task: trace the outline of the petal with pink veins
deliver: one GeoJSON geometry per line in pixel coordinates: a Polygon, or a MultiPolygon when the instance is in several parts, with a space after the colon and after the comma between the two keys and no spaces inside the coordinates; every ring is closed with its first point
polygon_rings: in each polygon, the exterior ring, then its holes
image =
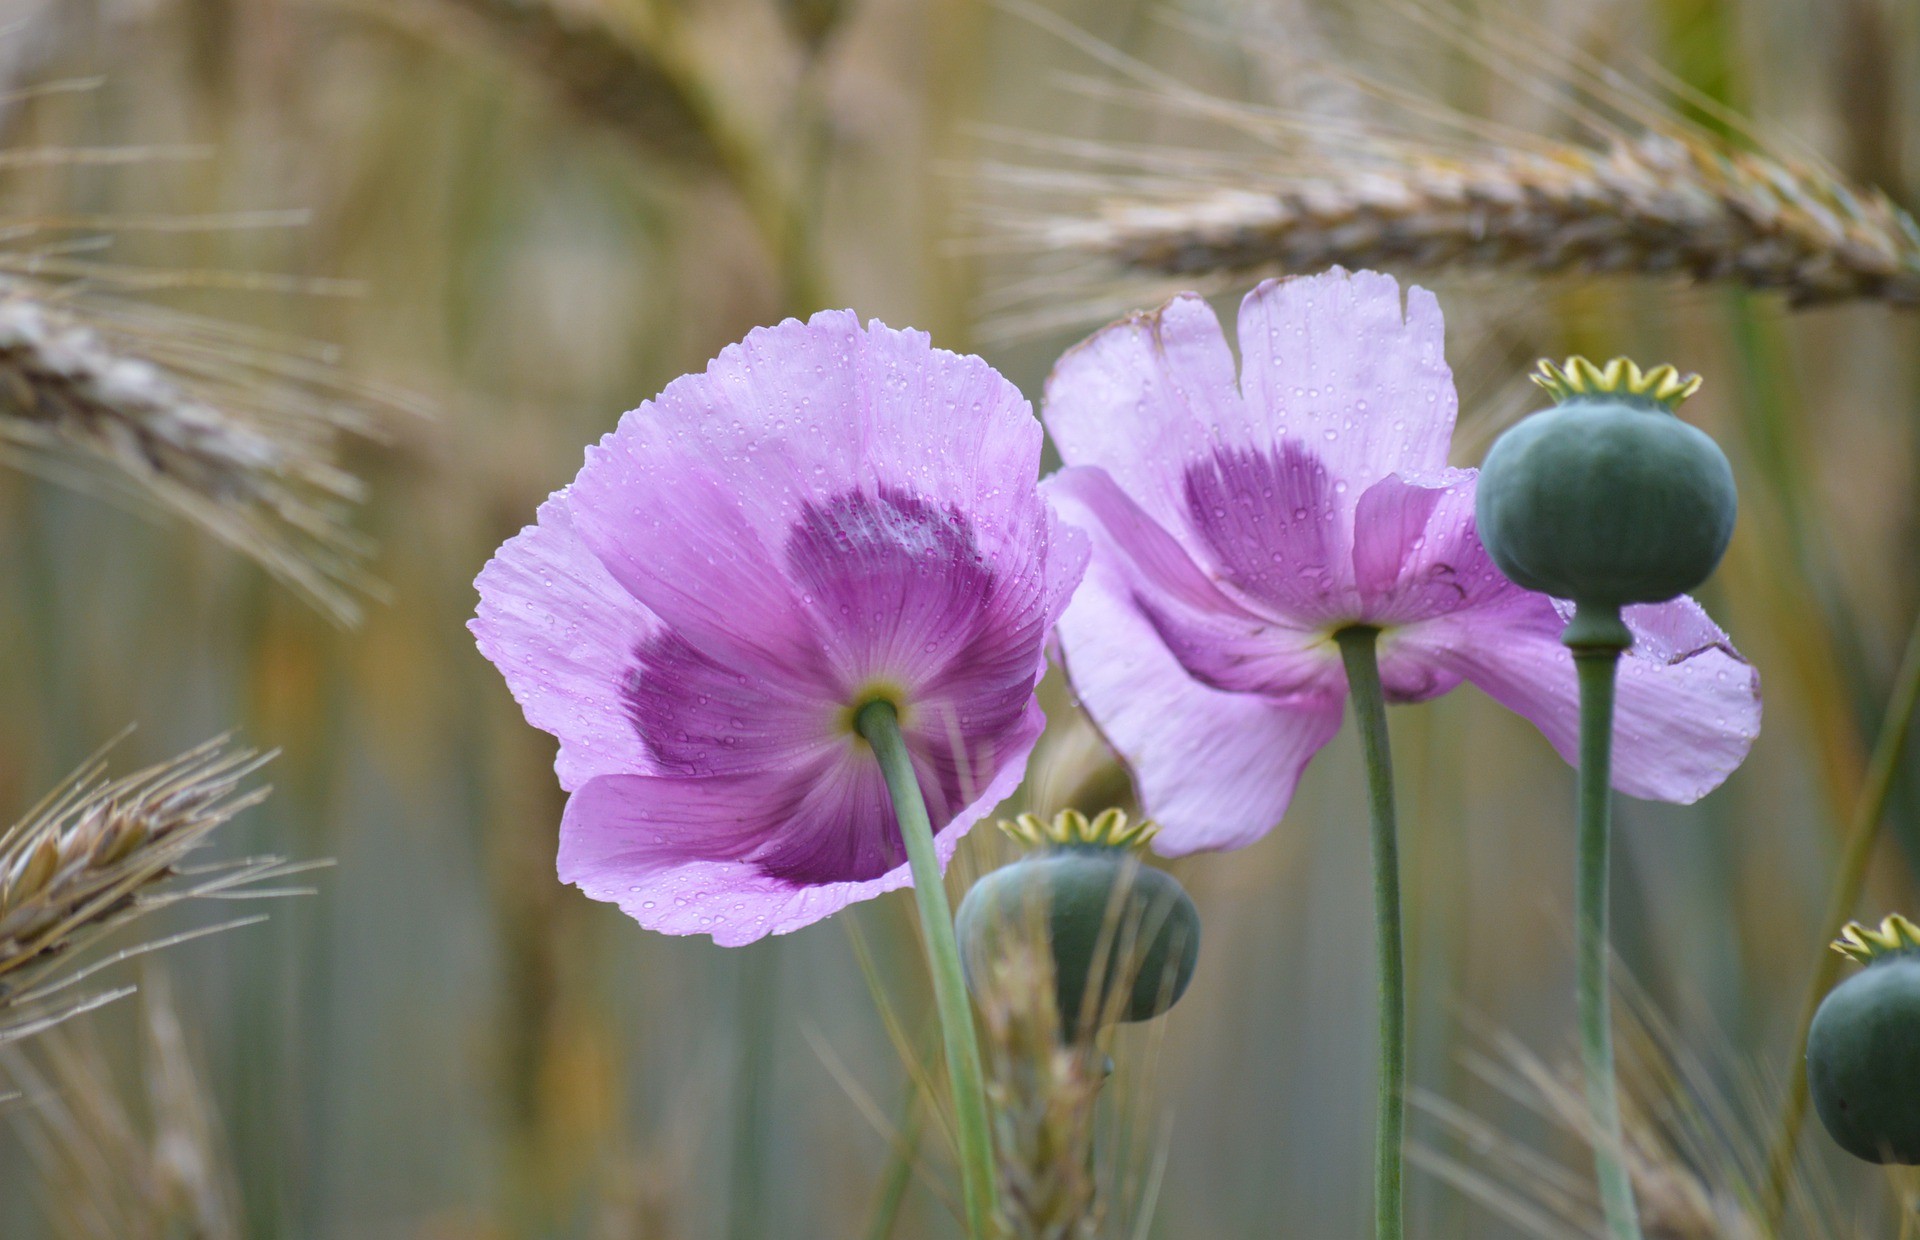
{"type": "Polygon", "coordinates": [[[1367,489],[1356,510],[1355,570],[1362,599],[1362,618],[1368,623],[1384,627],[1412,623],[1479,606],[1506,595],[1511,588],[1480,542],[1474,520],[1475,471],[1449,469],[1424,478],[1392,474],[1367,489]]]}
{"type": "Polygon", "coordinates": [[[1259,442],[1257,417],[1240,397],[1232,352],[1212,308],[1196,294],[1181,294],[1154,311],[1135,314],[1100,331],[1062,355],[1046,383],[1044,402],[1046,427],[1067,466],[1100,466],[1157,522],[1189,548],[1185,468],[1210,457],[1219,445],[1252,446],[1259,442]]]}
{"type": "Polygon", "coordinates": [[[1043,513],[1033,485],[1041,433],[1022,394],[981,359],[933,349],[926,334],[862,324],[844,310],[757,330],[723,351],[702,374],[684,376],[634,411],[594,448],[570,491],[580,535],[622,585],[696,645],[770,665],[789,663],[810,641],[791,622],[801,601],[782,561],[798,513],[808,505],[829,506],[851,491],[905,493],[935,507],[958,506],[995,547],[1040,523],[1043,513]]]}

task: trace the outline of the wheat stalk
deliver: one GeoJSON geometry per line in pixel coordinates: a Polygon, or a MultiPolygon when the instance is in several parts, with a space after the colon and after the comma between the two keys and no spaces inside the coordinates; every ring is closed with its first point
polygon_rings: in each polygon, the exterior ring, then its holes
{"type": "Polygon", "coordinates": [[[1468,161],[1407,153],[1404,163],[1334,168],[1281,185],[1217,191],[1186,202],[1113,201],[1099,204],[1091,217],[1045,221],[1033,231],[1037,246],[1098,256],[1124,269],[1170,276],[1304,272],[1341,264],[1431,275],[1467,270],[1580,275],[1669,275],[1784,292],[1796,307],[1867,298],[1905,307],[1920,305],[1920,233],[1910,218],[1879,191],[1849,187],[1814,170],[1759,153],[1724,150],[1679,133],[1647,133],[1595,150],[1565,144],[1546,151],[1498,150],[1468,161]]]}
{"type": "MultiPolygon", "coordinates": [[[[1630,979],[1615,973],[1622,991],[1627,1099],[1623,1162],[1632,1178],[1647,1240],[1865,1240],[1885,1233],[1872,1229],[1861,1200],[1844,1201],[1816,1171],[1803,1168],[1784,1231],[1768,1226],[1761,1196],[1767,1173],[1766,1122],[1776,1090],[1741,1063],[1700,1060],[1630,979]]],[[[1607,1235],[1585,1153],[1563,1162],[1533,1140],[1508,1136],[1485,1119],[1431,1093],[1416,1091],[1409,1100],[1465,1152],[1457,1154],[1430,1143],[1409,1148],[1410,1160],[1523,1232],[1549,1240],[1607,1235]]],[[[1487,1033],[1488,1051],[1465,1055],[1466,1066],[1482,1083],[1588,1149],[1596,1138],[1580,1078],[1573,1066],[1555,1067],[1507,1033],[1487,1033]]],[[[1723,1048],[1729,1041],[1714,1035],[1703,1044],[1723,1048]]]]}
{"type": "Polygon", "coordinates": [[[1536,276],[1641,276],[1781,291],[1795,307],[1867,299],[1905,308],[1920,306],[1920,228],[1880,190],[1851,184],[1819,161],[1774,151],[1736,117],[1717,117],[1736,138],[1686,121],[1668,103],[1624,84],[1615,67],[1586,63],[1572,51],[1561,81],[1521,67],[1553,62],[1522,33],[1497,36],[1408,0],[1402,10],[1423,29],[1523,81],[1530,94],[1548,96],[1575,133],[1563,141],[1500,126],[1329,61],[1310,70],[1354,88],[1385,117],[1332,111],[1289,112],[1216,98],[1182,86],[1046,17],[1033,16],[1133,80],[1133,87],[1092,84],[1087,90],[1222,128],[1250,150],[1125,146],[1034,135],[1002,135],[1037,160],[991,163],[982,168],[981,248],[1012,255],[1022,266],[987,302],[987,312],[1004,334],[1108,314],[1119,299],[1162,296],[1170,279],[1209,290],[1257,277],[1316,271],[1333,265],[1376,268],[1424,278],[1464,273],[1536,276]]]}
{"type": "Polygon", "coordinates": [[[130,992],[125,988],[89,993],[76,988],[102,967],[154,948],[241,923],[232,922],[127,949],[88,961],[87,950],[113,929],[182,900],[203,897],[276,894],[256,886],[309,868],[270,856],[190,865],[192,855],[222,823],[264,799],[270,789],[246,783],[272,756],[232,746],[222,737],[145,770],[109,781],[103,757],[87,762],[0,837],[0,1045],[27,1036],[130,992]]]}
{"type": "Polygon", "coordinates": [[[163,976],[154,974],[145,983],[144,1117],[122,1095],[107,1055],[93,1039],[64,1031],[39,1040],[31,1057],[17,1047],[0,1048],[0,1059],[25,1102],[12,1110],[13,1123],[38,1171],[51,1233],[66,1240],[154,1240],[190,1236],[202,1240],[233,1240],[243,1234],[237,1193],[223,1149],[220,1127],[163,976]]]}
{"type": "Polygon", "coordinates": [[[335,436],[342,429],[370,430],[352,404],[331,400],[324,366],[251,338],[244,330],[176,313],[93,298],[82,300],[40,281],[0,273],[0,453],[15,463],[75,483],[154,503],[189,520],[266,568],[340,624],[351,624],[359,615],[358,596],[371,588],[359,565],[368,547],[343,523],[347,507],[361,496],[360,482],[333,462],[335,436]]]}
{"type": "Polygon", "coordinates": [[[441,7],[458,13],[578,113],[615,131],[647,152],[691,168],[718,169],[726,163],[725,152],[713,133],[710,105],[687,78],[644,42],[583,13],[572,12],[549,0],[439,0],[441,7]]]}
{"type": "MultiPolygon", "coordinates": [[[[442,9],[464,16],[577,114],[610,130],[644,155],[721,177],[738,197],[780,275],[789,312],[805,314],[829,302],[809,237],[817,204],[807,200],[804,177],[782,169],[782,154],[817,148],[824,137],[800,100],[790,101],[788,111],[801,130],[767,142],[752,135],[729,114],[724,91],[708,82],[673,6],[649,6],[645,22],[630,15],[618,25],[555,0],[435,0],[442,9]]],[[[823,40],[841,17],[836,4],[800,6],[792,12],[797,37],[823,40]]]]}

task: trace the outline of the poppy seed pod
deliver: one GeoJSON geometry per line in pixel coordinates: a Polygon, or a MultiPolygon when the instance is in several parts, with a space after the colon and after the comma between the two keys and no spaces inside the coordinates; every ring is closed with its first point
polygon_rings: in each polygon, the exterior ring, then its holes
{"type": "Polygon", "coordinates": [[[1181,997],[1191,979],[1199,951],[1200,926],[1197,908],[1174,876],[1143,864],[1138,853],[1155,828],[1149,823],[1130,824],[1125,813],[1111,808],[1090,820],[1076,810],[1064,810],[1050,822],[1029,814],[1001,828],[1036,851],[983,877],[965,896],[956,919],[956,932],[969,988],[980,1000],[997,961],[1020,943],[1044,935],[1051,959],[1057,1008],[1064,1034],[1072,1040],[1110,1021],[1142,1021],[1164,1013],[1181,997]]]}
{"type": "Polygon", "coordinates": [[[1807,1076],[1810,1093],[1821,1120],[1838,1145],[1857,1157],[1873,1163],[1920,1164],[1920,1039],[1920,927],[1899,914],[1887,917],[1877,931],[1852,923],[1833,947],[1868,966],[1832,990],[1819,1007],[1810,1029],[1807,1050],[1807,1076]]]}
{"type": "Polygon", "coordinates": [[[1644,373],[1630,361],[1618,357],[1602,368],[1576,356],[1559,368],[1544,360],[1534,380],[1556,398],[1556,407],[1533,414],[1502,435],[1489,452],[1479,476],[1475,507],[1479,536],[1501,571],[1522,587],[1602,609],[1668,600],[1700,586],[1716,567],[1732,534],[1736,512],[1736,490],[1728,459],[1709,436],[1675,416],[1676,405],[1697,390],[1701,381],[1664,365],[1644,373]]]}

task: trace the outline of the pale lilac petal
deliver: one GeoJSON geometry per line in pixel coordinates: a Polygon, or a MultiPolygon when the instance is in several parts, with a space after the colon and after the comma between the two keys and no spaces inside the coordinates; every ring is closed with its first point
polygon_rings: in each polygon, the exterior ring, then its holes
{"type": "Polygon", "coordinates": [[[1480,543],[1474,519],[1475,470],[1445,470],[1425,478],[1394,474],[1380,480],[1363,494],[1356,511],[1355,570],[1362,602],[1361,619],[1382,627],[1411,623],[1486,604],[1509,593],[1511,587],[1480,543]]]}
{"type": "Polygon", "coordinates": [[[657,620],[614,581],[599,561],[576,536],[568,506],[563,496],[548,501],[539,510],[537,521],[501,547],[476,579],[481,603],[469,626],[482,653],[498,667],[530,723],[561,740],[555,768],[563,788],[573,790],[598,774],[653,770],[652,764],[631,723],[620,691],[634,662],[634,652],[659,629],[657,620]]]}
{"type": "MultiPolygon", "coordinates": [[[[1129,570],[1133,562],[1115,547],[1110,531],[1060,489],[1053,491],[1065,519],[1083,521],[1094,539],[1093,561],[1058,630],[1070,680],[1080,703],[1134,772],[1145,809],[1163,828],[1155,846],[1170,855],[1243,846],[1261,837],[1282,818],[1307,761],[1336,733],[1342,714],[1339,659],[1329,646],[1298,658],[1310,663],[1312,692],[1300,691],[1284,704],[1263,694],[1221,691],[1200,682],[1177,659],[1139,604],[1153,585],[1129,570]]],[[[1159,593],[1168,614],[1205,615],[1159,593]]]]}
{"type": "MultiPolygon", "coordinates": [[[[885,794],[870,754],[863,756],[868,769],[818,780],[799,793],[806,804],[784,806],[761,779],[732,777],[674,778],[611,775],[595,779],[573,793],[563,818],[558,875],[596,899],[612,902],[647,928],[674,934],[706,934],[725,947],[808,926],[851,904],[911,884],[904,862],[872,874],[878,863],[872,855],[851,857],[857,872],[873,875],[856,881],[811,881],[816,873],[834,873],[840,849],[873,851],[879,840],[874,796],[885,794]],[[851,810],[864,816],[860,829],[849,833],[834,815],[851,810]]],[[[1017,789],[1044,721],[1032,705],[990,780],[971,801],[950,808],[940,800],[940,780],[921,774],[939,827],[935,847],[943,867],[966,832],[1017,789]]]]}
{"type": "MultiPolygon", "coordinates": [[[[1621,659],[1617,697],[1612,785],[1636,797],[1689,804],[1716,788],[1744,759],[1759,731],[1761,706],[1757,671],[1741,658],[1693,600],[1684,597],[1668,603],[1629,608],[1625,614],[1637,642],[1621,659]]],[[[1424,663],[1467,678],[1499,702],[1530,720],[1570,764],[1578,760],[1578,690],[1572,655],[1561,642],[1566,612],[1554,600],[1513,587],[1506,600],[1393,632],[1389,658],[1424,663]]]]}
{"type": "Polygon", "coordinates": [[[1326,634],[1310,626],[1254,612],[1216,587],[1168,534],[1134,503],[1103,470],[1084,466],[1063,471],[1042,484],[1064,520],[1081,526],[1093,536],[1095,564],[1103,564],[1150,633],[1189,674],[1208,687],[1230,692],[1254,692],[1273,699],[1322,696],[1340,690],[1339,656],[1326,634]]]}
{"type": "Polygon", "coordinates": [[[728,645],[776,664],[789,660],[808,644],[805,634],[755,618],[797,615],[798,596],[782,570],[801,510],[840,503],[849,492],[905,494],[928,506],[964,510],[985,550],[1026,536],[1040,521],[1040,502],[1029,482],[1037,470],[1040,430],[1020,392],[979,359],[932,349],[925,334],[861,324],[851,312],[827,312],[756,331],[721,353],[703,374],[685,376],[631,414],[593,450],[571,490],[581,535],[620,583],[694,643],[716,649],[728,645]]]}
{"type": "Polygon", "coordinates": [[[1227,596],[1201,571],[1178,541],[1140,507],[1118,484],[1109,472],[1099,467],[1068,467],[1044,480],[1041,487],[1053,504],[1071,522],[1089,529],[1099,527],[1114,550],[1127,558],[1155,593],[1184,608],[1251,615],[1227,596]]]}
{"type": "Polygon", "coordinates": [[[1022,396],[982,361],[933,350],[926,336],[830,313],[760,331],[632,413],[594,449],[573,485],[551,502],[565,528],[531,530],[482,581],[488,597],[475,628],[536,719],[574,745],[576,727],[618,736],[615,760],[573,779],[561,850],[561,872],[596,897],[615,900],[648,926],[740,942],[804,925],[848,903],[909,882],[896,822],[873,751],[853,732],[854,711],[876,697],[894,702],[945,858],[961,832],[1017,786],[1044,721],[1034,700],[1051,630],[1086,566],[1088,540],[1049,509],[1036,486],[1042,432],[1022,396]],[[556,692],[593,698],[587,709],[551,698],[556,692]],[[525,601],[565,585],[566,599],[525,601]],[[580,643],[582,668],[550,667],[572,657],[580,643]]]}
{"type": "Polygon", "coordinates": [[[1403,310],[1400,286],[1391,276],[1365,271],[1350,274],[1336,267],[1325,274],[1266,281],[1242,302],[1238,328],[1242,365],[1241,387],[1248,408],[1266,418],[1272,437],[1295,437],[1320,456],[1331,476],[1346,484],[1342,497],[1348,514],[1368,487],[1392,472],[1426,474],[1445,468],[1458,402],[1444,353],[1442,316],[1436,299],[1424,288],[1408,288],[1403,310]]]}
{"type": "Polygon", "coordinates": [[[1183,476],[1189,463],[1208,459],[1219,445],[1256,446],[1255,419],[1240,398],[1232,352],[1211,306],[1194,294],[1183,294],[1152,312],[1136,314],[1099,331],[1060,358],[1045,386],[1045,423],[1065,464],[1100,466],[1156,521],[1184,542],[1187,505],[1183,476]]]}

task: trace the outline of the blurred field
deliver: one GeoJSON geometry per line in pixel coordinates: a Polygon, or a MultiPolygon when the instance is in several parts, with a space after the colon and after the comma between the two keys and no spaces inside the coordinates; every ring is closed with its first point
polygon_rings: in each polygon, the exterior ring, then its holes
{"type": "MultiPolygon", "coordinates": [[[[761,322],[840,304],[984,354],[1036,398],[1049,361],[1094,323],[1009,335],[982,310],[1025,260],[992,251],[1003,196],[980,191],[981,161],[1046,163],[1004,131],[1254,154],[1246,131],[1114,97],[1115,69],[1021,13],[961,0],[551,0],[619,46],[657,49],[722,122],[723,145],[677,131],[679,112],[584,86],[586,69],[487,19],[533,7],[501,0],[5,0],[0,65],[9,87],[98,75],[98,86],[0,106],[6,147],[204,146],[104,167],[0,166],[0,217],[187,214],[301,208],[297,227],[113,231],[101,261],[182,272],[243,269],[358,282],[361,291],[154,290],[149,298],[337,348],[348,373],[410,392],[434,414],[387,413],[384,440],[349,441],[386,595],[345,631],[242,558],[191,531],[17,472],[0,484],[0,805],[10,819],[129,722],[116,762],[158,761],[229,727],[278,758],[272,798],[224,831],[219,850],[336,858],[312,897],[273,903],[271,922],[181,947],[160,959],[218,1124],[249,1237],[862,1237],[881,1194],[909,1080],[862,981],[850,919],[916,1036],[933,1032],[904,893],[784,939],[734,951],[648,934],[552,877],[560,803],[549,738],[530,729],[465,632],[477,569],[624,411],[761,322]]],[[[1468,465],[1529,398],[1518,380],[1537,354],[1626,352],[1706,376],[1692,410],[1735,459],[1745,505],[1734,549],[1705,600],[1764,677],[1766,730],[1746,767],[1697,807],[1622,803],[1616,935],[1624,965],[1718,1089],[1741,1099],[1783,1077],[1839,842],[1920,589],[1920,316],[1873,302],[1793,312],[1777,297],[1627,279],[1535,282],[1489,273],[1442,281],[1468,465]]],[[[1367,1234],[1373,1009],[1365,818],[1351,728],[1310,771],[1286,823],[1245,854],[1179,862],[1208,934],[1193,991],[1162,1027],[1122,1038],[1131,1100],[1113,1122],[1130,1194],[1159,1189],[1131,1236],[1346,1239],[1367,1234]]],[[[1220,99],[1339,112],[1347,100],[1291,72],[1299,58],[1332,60],[1523,129],[1552,123],[1536,92],[1577,48],[1627,69],[1647,58],[1756,118],[1758,129],[1912,205],[1920,178],[1920,10],[1905,0],[1511,0],[1547,33],[1534,58],[1476,57],[1424,35],[1391,0],[1046,0],[1047,13],[1220,99]]],[[[1470,690],[1392,714],[1409,861],[1415,1082],[1585,1174],[1579,1145],[1471,1069],[1498,1030],[1556,1064],[1571,1055],[1571,774],[1532,729],[1470,690]]],[[[1920,739],[1910,743],[1861,915],[1918,904],[1920,739]]],[[[1050,682],[1051,737],[1027,790],[1038,809],[1115,778],[1050,682]]],[[[1810,1130],[1808,1180],[1831,1186],[1837,1235],[1892,1236],[1889,1181],[1848,1166],[1810,1130]]],[[[16,1125],[0,1132],[0,1236],[77,1235],[43,1197],[16,1125]]],[[[1410,1216],[1424,1237],[1525,1236],[1436,1176],[1414,1172],[1410,1216]]],[[[84,1019],[137,1113],[144,1018],[136,999],[84,1019]]],[[[892,1236],[958,1236],[934,1184],[951,1178],[932,1129],[892,1236]]],[[[1414,1142],[1480,1167],[1433,1116],[1415,1110],[1414,1142]]],[[[1735,1121],[1721,1136],[1755,1158],[1769,1134],[1735,1121]]],[[[956,872],[978,872],[1000,845],[981,832],[956,872]]]]}

